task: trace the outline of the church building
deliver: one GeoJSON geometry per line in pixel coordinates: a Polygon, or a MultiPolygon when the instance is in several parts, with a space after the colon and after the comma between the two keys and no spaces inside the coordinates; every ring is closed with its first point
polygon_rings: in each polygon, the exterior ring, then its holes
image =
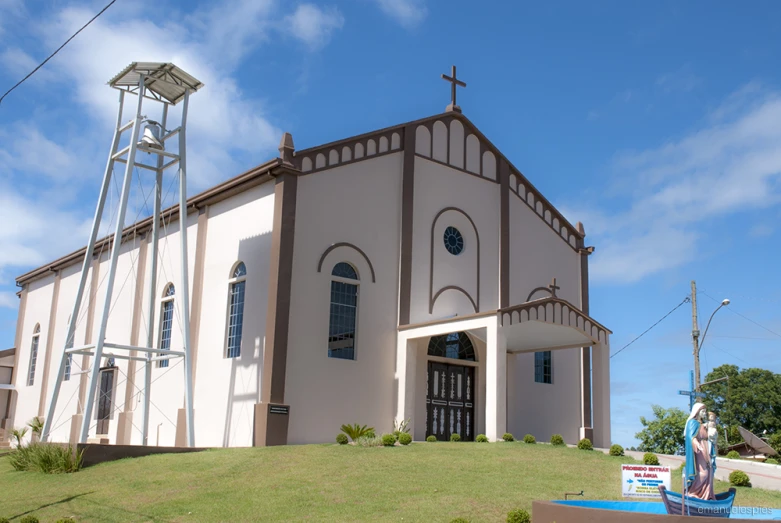
{"type": "MultiPolygon", "coordinates": [[[[278,157],[188,199],[186,217],[174,207],[164,212],[160,230],[161,254],[155,295],[149,297],[151,217],[126,227],[117,267],[117,280],[107,330],[112,340],[135,347],[152,338],[161,349],[183,347],[184,334],[179,321],[179,236],[183,228],[188,236],[194,433],[196,447],[231,447],[334,442],[342,424],[370,425],[380,434],[408,419],[413,440],[449,440],[453,433],[470,442],[480,433],[497,442],[508,431],[518,438],[528,433],[543,442],[560,433],[568,444],[588,436],[597,447],[610,447],[609,330],[589,315],[588,256],[595,250],[586,244],[584,226],[571,224],[460,110],[454,97],[444,113],[298,151],[290,134],[283,135],[278,157]],[[151,303],[156,324],[146,325],[151,303]]],[[[10,384],[4,387],[1,427],[7,432],[46,414],[71,320],[77,322],[75,344],[94,343],[111,242],[107,237],[96,244],[83,313],[71,319],[85,248],[17,277],[20,301],[10,384]]],[[[115,444],[185,446],[184,368],[176,358],[153,363],[149,437],[144,443],[138,423],[145,364],[113,358],[106,349],[88,441],[115,444]]],[[[89,355],[68,357],[50,440],[77,442],[87,390],[89,355]]]]}

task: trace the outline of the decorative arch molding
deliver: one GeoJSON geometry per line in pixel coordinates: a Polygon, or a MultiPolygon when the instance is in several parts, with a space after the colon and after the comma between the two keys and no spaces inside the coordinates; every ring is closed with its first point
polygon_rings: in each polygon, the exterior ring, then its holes
{"type": "Polygon", "coordinates": [[[479,233],[474,221],[466,212],[457,207],[449,206],[439,211],[432,222],[430,236],[430,262],[429,285],[429,314],[432,314],[435,303],[438,297],[446,290],[458,290],[468,297],[474,308],[475,313],[479,312],[480,284],[480,265],[481,254],[479,233]],[[434,295],[434,231],[439,218],[448,211],[453,211],[462,214],[469,222],[474,230],[476,241],[476,255],[477,259],[476,278],[476,297],[474,298],[462,288],[457,286],[447,286],[440,289],[434,295]]]}
{"type": "Polygon", "coordinates": [[[363,257],[369,267],[371,273],[372,283],[376,283],[376,274],[373,265],[368,257],[362,249],[348,242],[339,242],[328,247],[321,256],[318,263],[317,272],[321,272],[325,258],[334,250],[340,247],[345,247],[353,249],[363,257]]]}

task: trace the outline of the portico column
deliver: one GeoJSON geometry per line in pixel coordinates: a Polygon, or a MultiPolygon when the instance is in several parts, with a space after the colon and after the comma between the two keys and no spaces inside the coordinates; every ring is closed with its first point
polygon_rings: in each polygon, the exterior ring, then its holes
{"type": "Polygon", "coordinates": [[[506,430],[507,352],[507,346],[506,339],[499,328],[497,316],[489,320],[486,330],[486,396],[485,400],[486,418],[486,435],[490,441],[500,441],[506,430]]]}
{"type": "Polygon", "coordinates": [[[415,379],[416,364],[415,349],[417,345],[415,340],[407,339],[403,334],[399,334],[397,340],[396,367],[396,375],[395,377],[397,386],[396,390],[397,394],[396,403],[396,423],[409,419],[410,434],[415,434],[414,417],[415,379]]]}
{"type": "Polygon", "coordinates": [[[611,444],[610,415],[610,382],[609,359],[609,345],[601,343],[592,347],[593,398],[594,446],[601,448],[608,448],[611,444]]]}

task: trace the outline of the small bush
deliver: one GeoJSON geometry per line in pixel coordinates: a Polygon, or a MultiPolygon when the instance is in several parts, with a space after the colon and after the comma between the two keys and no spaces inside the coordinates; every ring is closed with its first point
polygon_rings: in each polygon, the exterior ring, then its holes
{"type": "Polygon", "coordinates": [[[348,436],[354,441],[357,441],[360,437],[374,438],[374,428],[364,425],[362,426],[358,424],[353,425],[347,424],[343,424],[339,429],[348,436]]]}
{"type": "Polygon", "coordinates": [[[508,513],[507,518],[507,523],[531,523],[531,518],[529,514],[526,510],[521,509],[517,509],[508,513]]]}
{"type": "Polygon", "coordinates": [[[577,447],[578,449],[583,450],[589,450],[589,451],[593,450],[593,446],[591,441],[587,438],[583,438],[578,442],[577,447]]]}
{"type": "Polygon", "coordinates": [[[554,434],[553,436],[552,434],[550,441],[551,445],[558,446],[564,446],[565,444],[563,437],[559,434],[554,434]]]}
{"type": "Polygon", "coordinates": [[[649,465],[658,466],[659,464],[659,460],[655,453],[648,452],[644,454],[643,458],[643,462],[645,465],[649,465]]]}
{"type": "Polygon", "coordinates": [[[779,463],[779,461],[773,458],[769,458],[763,463],[774,465],[778,465],[779,463]]]}
{"type": "Polygon", "coordinates": [[[399,434],[398,440],[400,444],[404,445],[408,445],[412,442],[412,438],[410,434],[405,432],[403,432],[399,434]]]}
{"type": "Polygon", "coordinates": [[[624,449],[621,445],[617,444],[613,444],[610,448],[609,451],[609,455],[614,456],[623,456],[624,454],[624,449]]]}
{"type": "Polygon", "coordinates": [[[514,436],[510,433],[505,433],[502,438],[505,442],[510,442],[514,441],[514,436]]]}
{"type": "Polygon", "coordinates": [[[729,480],[732,485],[736,486],[749,487],[750,485],[750,479],[748,475],[744,472],[739,470],[735,470],[729,474],[729,480]]]}
{"type": "Polygon", "coordinates": [[[75,452],[71,446],[62,446],[54,444],[36,442],[28,445],[19,447],[9,454],[9,462],[13,468],[19,471],[32,471],[52,474],[77,472],[81,467],[83,452],[75,452]]]}
{"type": "Polygon", "coordinates": [[[471,523],[467,519],[460,517],[453,519],[449,522],[452,523],[471,523]]]}
{"type": "Polygon", "coordinates": [[[737,451],[733,450],[731,450],[726,454],[726,458],[731,459],[740,459],[741,456],[740,455],[737,451]]]}
{"type": "Polygon", "coordinates": [[[402,434],[402,432],[398,430],[396,430],[392,433],[398,442],[400,434],[402,434]]]}
{"type": "Polygon", "coordinates": [[[21,523],[39,523],[39,519],[35,516],[31,515],[27,515],[19,520],[20,522],[21,523]]]}
{"type": "Polygon", "coordinates": [[[394,446],[396,442],[396,437],[392,434],[383,434],[381,438],[381,439],[383,446],[394,446]]]}
{"type": "Polygon", "coordinates": [[[347,444],[349,440],[348,439],[347,435],[343,433],[339,433],[336,438],[336,442],[341,445],[343,445],[347,444]]]}
{"type": "Polygon", "coordinates": [[[536,444],[536,439],[533,435],[529,434],[526,434],[523,439],[523,442],[529,444],[536,444]]]}
{"type": "Polygon", "coordinates": [[[366,438],[373,439],[377,438],[377,436],[375,430],[372,428],[368,430],[365,435],[366,438]]]}
{"type": "Polygon", "coordinates": [[[378,447],[383,446],[382,439],[375,436],[370,438],[365,436],[363,436],[354,441],[356,445],[362,447],[378,447]]]}
{"type": "Polygon", "coordinates": [[[450,438],[450,441],[453,442],[457,442],[461,441],[461,438],[459,434],[455,433],[453,433],[450,438]]]}
{"type": "Polygon", "coordinates": [[[426,441],[431,443],[436,442],[438,441],[436,437],[437,436],[431,435],[426,438],[426,441]]]}
{"type": "Polygon", "coordinates": [[[476,438],[475,442],[482,443],[487,442],[489,441],[486,435],[484,434],[479,434],[476,438]]]}

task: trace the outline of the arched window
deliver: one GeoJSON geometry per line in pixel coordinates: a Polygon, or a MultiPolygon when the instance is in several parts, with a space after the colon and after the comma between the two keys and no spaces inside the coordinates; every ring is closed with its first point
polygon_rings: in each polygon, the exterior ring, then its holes
{"type": "Polygon", "coordinates": [[[34,330],[32,338],[30,359],[28,375],[27,385],[31,387],[34,383],[36,365],[38,352],[40,333],[40,325],[36,323],[34,330]]]}
{"type": "MultiPolygon", "coordinates": [[[[165,288],[161,302],[160,340],[159,344],[159,348],[163,350],[170,350],[174,305],[175,288],[171,282],[165,288]]],[[[160,360],[157,367],[168,367],[170,360],[160,360]]]]}
{"type": "Polygon", "coordinates": [[[345,262],[341,262],[336,264],[332,272],[330,308],[330,318],[328,344],[328,357],[355,360],[355,346],[358,293],[358,274],[353,266],[345,262]]]}
{"type": "MultiPolygon", "coordinates": [[[[63,378],[63,381],[69,381],[71,376],[72,360],[73,354],[67,354],[66,359],[65,366],[65,370],[63,378]]],[[[65,350],[73,348],[74,344],[73,336],[69,339],[66,339],[65,350]]],[[[66,333],[66,338],[68,332],[70,328],[71,317],[70,315],[67,322],[66,333]]],[[[74,332],[74,338],[75,336],[75,330],[74,332]]]]}
{"type": "Polygon", "coordinates": [[[428,347],[428,356],[442,357],[470,361],[476,361],[475,356],[475,351],[472,343],[466,333],[462,332],[457,332],[444,335],[431,337],[428,347]]]}
{"type": "Polygon", "coordinates": [[[232,273],[229,282],[229,297],[228,320],[226,358],[240,357],[242,335],[246,277],[247,273],[244,262],[239,262],[235,267],[232,273]]]}

